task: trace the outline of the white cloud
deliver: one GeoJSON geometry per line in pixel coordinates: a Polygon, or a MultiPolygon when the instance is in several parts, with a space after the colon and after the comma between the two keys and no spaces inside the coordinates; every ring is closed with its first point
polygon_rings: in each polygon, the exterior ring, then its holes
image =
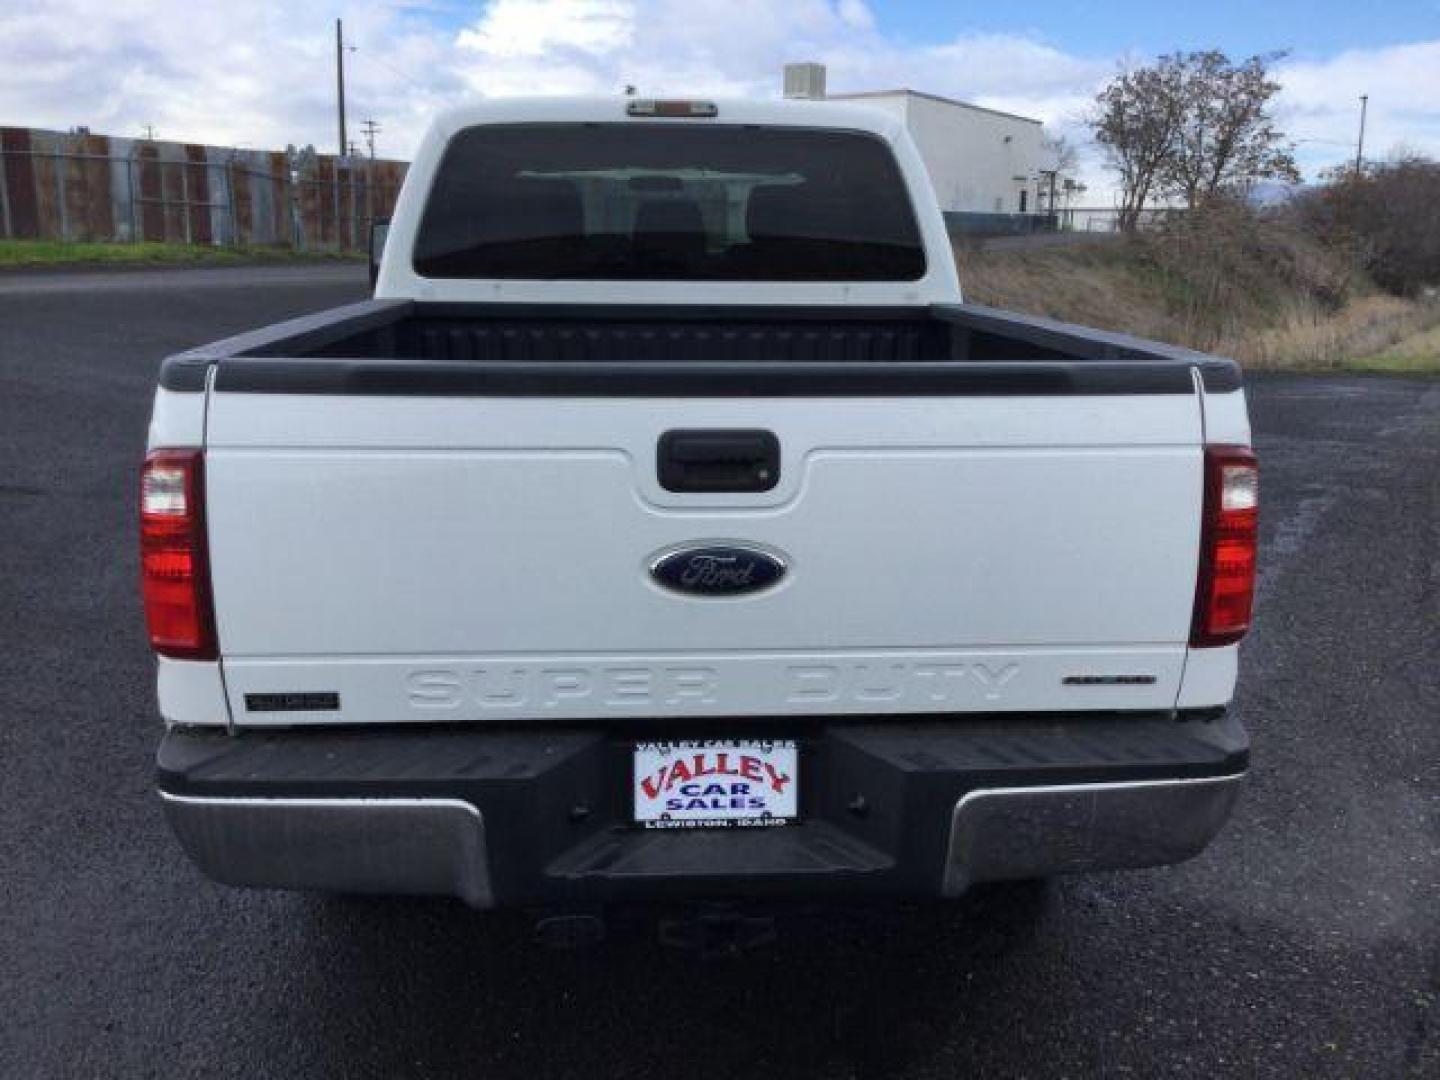
{"type": "MultiPolygon", "coordinates": [[[[617,93],[629,82],[645,93],[777,97],[783,62],[811,59],[828,65],[830,87],[837,92],[907,86],[1036,117],[1083,137],[1078,121],[1119,57],[1077,55],[1050,41],[1021,34],[964,34],[945,40],[913,42],[884,34],[865,0],[730,0],[712,5],[691,0],[489,0],[457,28],[449,0],[354,0],[339,10],[355,52],[347,55],[347,95],[352,122],[371,115],[381,122],[380,151],[400,157],[411,153],[430,114],[445,105],[477,95],[617,93]]],[[[162,137],[266,148],[312,142],[326,151],[334,147],[333,7],[308,0],[54,0],[22,11],[19,0],[0,1],[0,34],[7,56],[0,68],[0,123],[64,128],[78,123],[115,135],[136,135],[150,122],[162,137]]],[[[1440,156],[1440,41],[1286,62],[1282,69],[1281,121],[1301,144],[1306,171],[1345,158],[1344,144],[1353,139],[1358,94],[1371,93],[1370,145],[1378,153],[1399,142],[1440,156]]],[[[1092,154],[1086,179],[1096,200],[1107,183],[1092,154]]]]}
{"type": "MultiPolygon", "coordinates": [[[[459,29],[445,29],[426,8],[391,0],[358,0],[341,10],[354,52],[346,55],[350,116],[375,116],[385,127],[381,148],[401,156],[413,150],[425,117],[439,107],[470,96],[618,92],[628,82],[651,94],[778,95],[783,62],[807,58],[829,64],[832,87],[847,90],[908,85],[1053,119],[1082,102],[1109,63],[1075,57],[1022,36],[972,36],[926,45],[906,45],[882,34],[865,0],[732,0],[714,5],[685,0],[491,0],[459,29]]],[[[334,144],[333,8],[309,2],[254,0],[241,4],[199,0],[53,0],[38,9],[0,8],[0,39],[7,43],[6,63],[0,66],[0,123],[64,128],[78,123],[117,135],[135,135],[149,123],[164,137],[260,147],[311,142],[328,149],[334,144]]]]}
{"type": "Polygon", "coordinates": [[[1440,40],[1373,49],[1348,51],[1326,60],[1297,60],[1285,64],[1278,75],[1283,87],[1278,115],[1290,137],[1301,141],[1298,152],[1309,176],[1326,167],[1352,161],[1359,123],[1360,95],[1369,94],[1366,136],[1366,158],[1381,158],[1401,146],[1440,158],[1440,40]]]}
{"type": "Polygon", "coordinates": [[[596,57],[609,55],[632,44],[637,8],[627,0],[552,0],[541,5],[529,0],[494,0],[474,26],[461,32],[457,40],[458,46],[498,58],[544,59],[548,56],[573,50],[596,57]]]}
{"type": "MultiPolygon", "coordinates": [[[[0,67],[0,123],[63,128],[81,123],[106,134],[135,136],[152,123],[160,137],[267,148],[314,141],[328,150],[334,146],[334,23],[326,10],[273,0],[203,5],[182,0],[59,0],[31,10],[0,6],[0,41],[6,42],[6,60],[0,67]]],[[[375,1],[346,10],[346,37],[363,48],[347,57],[350,112],[355,121],[369,114],[389,123],[394,151],[413,147],[422,115],[465,92],[455,71],[453,42],[403,9],[375,1]]]]}
{"type": "Polygon", "coordinates": [[[837,9],[840,19],[848,25],[858,29],[867,30],[873,29],[875,24],[873,15],[863,0],[840,0],[837,9]]]}

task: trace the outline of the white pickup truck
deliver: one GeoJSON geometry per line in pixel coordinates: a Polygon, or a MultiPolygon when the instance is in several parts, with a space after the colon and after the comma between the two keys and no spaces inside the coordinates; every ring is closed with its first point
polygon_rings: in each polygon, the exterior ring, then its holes
{"type": "Polygon", "coordinates": [[[589,912],[620,902],[957,895],[976,882],[1171,863],[1197,854],[1224,824],[1247,766],[1248,737],[1228,706],[1253,599],[1257,476],[1239,371],[1230,360],[962,303],[950,241],[922,162],[902,126],[878,111],[832,104],[616,100],[503,101],[447,113],[432,126],[404,185],[372,299],[167,358],[156,397],[141,496],[143,586],[165,730],[157,782],[174,833],[207,875],[238,886],[454,895],[474,905],[589,912]]]}

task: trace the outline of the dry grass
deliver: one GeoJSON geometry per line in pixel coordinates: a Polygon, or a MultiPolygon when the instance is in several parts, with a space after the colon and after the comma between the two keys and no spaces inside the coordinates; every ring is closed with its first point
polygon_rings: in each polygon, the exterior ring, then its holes
{"type": "Polygon", "coordinates": [[[1440,375],[1440,325],[1434,325],[1429,329],[1402,340],[1391,347],[1375,353],[1361,356],[1345,365],[1352,370],[1401,375],[1440,375]]]}
{"type": "Polygon", "coordinates": [[[1144,273],[1127,244],[1109,240],[1063,248],[992,251],[963,250],[956,257],[964,294],[969,301],[1180,344],[1183,331],[1168,313],[1163,287],[1153,274],[1144,273]]]}
{"type": "Polygon", "coordinates": [[[1248,234],[1243,244],[1228,245],[1211,234],[1184,250],[1157,250],[1157,241],[1114,241],[1043,249],[957,252],[957,264],[968,300],[1229,355],[1255,369],[1314,370],[1440,370],[1440,302],[1406,300],[1380,293],[1303,243],[1272,243],[1256,252],[1257,237],[1248,234]]]}
{"type": "MultiPolygon", "coordinates": [[[[1275,325],[1263,327],[1222,344],[1219,350],[1228,354],[1256,369],[1331,370],[1354,367],[1357,357],[1369,357],[1381,354],[1405,341],[1424,336],[1440,323],[1440,305],[1418,303],[1383,294],[1374,294],[1357,297],[1334,313],[1327,313],[1310,304],[1298,303],[1275,325]]],[[[1440,357],[1440,345],[1432,332],[1432,362],[1440,357]]]]}

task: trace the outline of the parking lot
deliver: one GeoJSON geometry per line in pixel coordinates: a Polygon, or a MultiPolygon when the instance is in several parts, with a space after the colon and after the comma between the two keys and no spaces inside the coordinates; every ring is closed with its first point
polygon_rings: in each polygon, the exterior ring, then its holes
{"type": "Polygon", "coordinates": [[[137,595],[134,492],[156,366],[167,352],[364,295],[363,267],[301,267],[0,276],[0,793],[0,1077],[151,1076],[659,1076],[796,1077],[1173,1075],[1432,1077],[1440,1075],[1440,382],[1347,378],[1257,377],[1250,386],[1264,490],[1260,624],[1245,649],[1239,704],[1255,742],[1251,779],[1230,827],[1202,858],[1170,869],[1062,880],[1044,890],[992,888],[949,907],[819,914],[790,928],[778,945],[737,960],[709,961],[660,949],[642,927],[621,926],[605,946],[572,955],[536,949],[520,916],[478,914],[452,902],[331,899],[227,890],[201,879],[169,837],[151,790],[151,756],[160,731],[137,595]]]}

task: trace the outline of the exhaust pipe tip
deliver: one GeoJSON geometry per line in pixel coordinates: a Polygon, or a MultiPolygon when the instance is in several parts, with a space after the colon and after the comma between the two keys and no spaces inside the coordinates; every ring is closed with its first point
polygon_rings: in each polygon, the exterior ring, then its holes
{"type": "Polygon", "coordinates": [[[767,915],[747,915],[729,907],[707,908],[690,918],[662,920],[659,926],[659,939],[665,946],[695,953],[704,958],[736,957],[755,949],[774,944],[778,937],[775,918],[767,915]]]}

